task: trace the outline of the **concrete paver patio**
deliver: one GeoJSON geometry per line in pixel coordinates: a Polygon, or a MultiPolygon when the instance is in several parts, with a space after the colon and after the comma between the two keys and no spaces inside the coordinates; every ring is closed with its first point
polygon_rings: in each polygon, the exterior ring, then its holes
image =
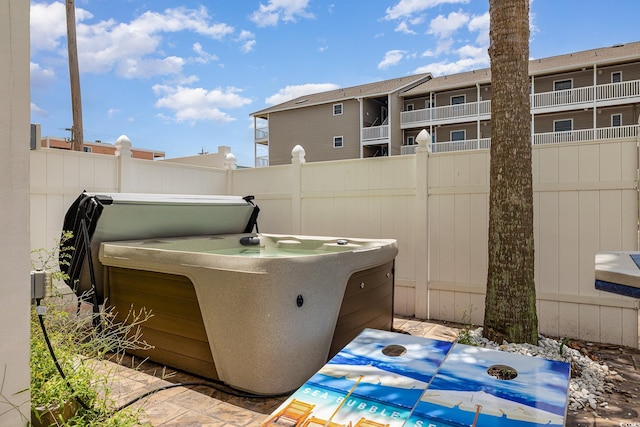
{"type": "MultiPolygon", "coordinates": [[[[110,368],[115,371],[112,393],[117,405],[122,405],[143,394],[161,387],[168,388],[148,396],[130,406],[144,410],[143,419],[155,427],[187,426],[198,427],[228,427],[257,426],[289,396],[257,398],[248,398],[229,394],[208,386],[188,385],[207,381],[188,374],[175,371],[147,361],[136,367],[136,359],[125,357],[119,365],[111,363],[110,368]]],[[[572,341],[573,346],[584,348],[582,352],[606,363],[626,380],[607,398],[608,406],[594,410],[568,411],[566,425],[579,427],[598,426],[640,426],[640,350],[612,345],[572,341]]],[[[458,335],[460,325],[403,318],[395,318],[394,330],[412,335],[454,342],[458,335]]]]}

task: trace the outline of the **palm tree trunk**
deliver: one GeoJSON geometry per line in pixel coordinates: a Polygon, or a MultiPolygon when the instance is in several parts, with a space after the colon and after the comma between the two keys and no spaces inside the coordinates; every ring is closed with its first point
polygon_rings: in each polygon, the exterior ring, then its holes
{"type": "Polygon", "coordinates": [[[487,288],[485,304],[484,336],[496,341],[538,343],[538,326],[534,274],[534,251],[531,128],[528,69],[529,55],[529,0],[490,0],[490,43],[492,106],[492,133],[490,171],[490,197],[487,288]]]}

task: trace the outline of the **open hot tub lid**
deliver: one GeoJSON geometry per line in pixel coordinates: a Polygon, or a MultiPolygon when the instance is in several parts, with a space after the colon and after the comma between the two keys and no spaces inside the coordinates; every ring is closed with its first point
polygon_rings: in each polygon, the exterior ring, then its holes
{"type": "Polygon", "coordinates": [[[257,217],[260,209],[252,202],[253,196],[240,197],[236,196],[173,194],[111,193],[92,193],[84,191],[70,206],[65,216],[62,230],[73,232],[72,240],[63,243],[60,249],[60,265],[62,272],[68,274],[67,284],[79,295],[91,289],[93,281],[98,304],[102,302],[104,296],[102,280],[102,268],[98,261],[97,253],[101,242],[170,237],[249,233],[257,226],[257,217]],[[91,248],[87,259],[87,247],[91,248]],[[95,274],[91,273],[90,269],[95,269],[95,274]]]}

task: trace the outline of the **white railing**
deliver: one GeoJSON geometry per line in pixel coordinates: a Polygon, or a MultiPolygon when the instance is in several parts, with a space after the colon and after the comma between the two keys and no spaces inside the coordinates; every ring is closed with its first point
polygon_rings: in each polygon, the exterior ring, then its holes
{"type": "Polygon", "coordinates": [[[590,141],[606,139],[629,138],[638,136],[639,125],[633,125],[629,126],[623,126],[603,128],[578,130],[561,132],[540,133],[532,135],[532,145],[554,144],[570,142],[590,141]]]}
{"type": "Polygon", "coordinates": [[[421,122],[436,121],[468,117],[475,117],[481,115],[490,115],[491,111],[490,104],[490,100],[477,102],[437,107],[401,112],[401,124],[405,124],[421,122]]]}
{"type": "Polygon", "coordinates": [[[622,99],[640,96],[640,80],[634,80],[634,81],[606,84],[597,86],[596,89],[597,99],[601,100],[622,99]]]}
{"type": "Polygon", "coordinates": [[[566,131],[560,132],[540,133],[532,135],[532,145],[554,144],[581,141],[590,141],[594,140],[594,129],[585,129],[583,130],[566,131]]]}
{"type": "Polygon", "coordinates": [[[490,138],[483,138],[481,139],[468,140],[445,142],[440,142],[432,144],[432,152],[437,153],[449,152],[458,151],[464,151],[486,149],[490,149],[490,138]]]}
{"type": "Polygon", "coordinates": [[[596,139],[605,139],[624,138],[637,137],[640,133],[640,126],[636,125],[632,125],[628,126],[622,126],[603,128],[596,128],[596,139]]]}
{"type": "Polygon", "coordinates": [[[401,146],[401,155],[404,155],[415,154],[416,147],[418,147],[419,146],[415,144],[413,145],[405,145],[401,146]]]}
{"type": "Polygon", "coordinates": [[[269,166],[269,157],[267,156],[259,156],[255,158],[255,167],[265,167],[269,166]]]}
{"type": "Polygon", "coordinates": [[[365,143],[369,141],[381,140],[389,138],[389,125],[378,126],[368,127],[362,128],[362,143],[365,143]]]}
{"type": "Polygon", "coordinates": [[[263,140],[267,140],[269,136],[269,134],[268,127],[264,127],[262,128],[256,128],[254,137],[256,141],[263,140]]]}
{"type": "Polygon", "coordinates": [[[432,108],[432,116],[434,120],[443,120],[460,117],[468,117],[477,116],[483,114],[490,114],[490,100],[477,102],[447,106],[432,108]]]}
{"type": "Polygon", "coordinates": [[[423,122],[431,121],[432,114],[432,107],[427,109],[421,109],[401,112],[401,124],[405,124],[423,122]]]}
{"type": "MultiPolygon", "coordinates": [[[[540,133],[532,135],[531,140],[532,145],[543,145],[565,143],[624,138],[632,138],[640,135],[640,125],[631,125],[605,128],[589,129],[561,132],[540,133]]],[[[487,149],[490,149],[491,138],[444,142],[440,142],[432,144],[432,153],[438,153],[487,149]]],[[[418,145],[405,145],[401,147],[401,155],[415,154],[415,150],[418,145]]]]}
{"type": "Polygon", "coordinates": [[[592,102],[594,98],[593,92],[593,87],[585,87],[580,88],[533,94],[530,96],[531,104],[531,109],[535,110],[539,108],[550,107],[555,107],[563,105],[582,104],[592,102]]]}
{"type": "MultiPolygon", "coordinates": [[[[595,102],[622,100],[633,98],[640,98],[640,80],[615,83],[564,90],[531,94],[530,99],[532,111],[567,106],[575,106],[589,104],[595,102]]],[[[433,123],[455,119],[460,119],[491,114],[490,100],[476,102],[401,112],[401,125],[405,128],[413,125],[433,123]]]]}

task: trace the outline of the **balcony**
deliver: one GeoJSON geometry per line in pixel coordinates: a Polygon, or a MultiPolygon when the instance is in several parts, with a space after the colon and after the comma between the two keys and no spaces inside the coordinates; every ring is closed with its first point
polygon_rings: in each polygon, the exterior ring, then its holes
{"type": "MultiPolygon", "coordinates": [[[[640,134],[640,125],[633,125],[629,126],[623,126],[592,129],[586,129],[562,132],[538,133],[532,135],[531,142],[533,146],[554,144],[586,142],[597,140],[628,138],[638,137],[640,134]]],[[[465,151],[486,149],[490,148],[491,138],[477,139],[434,143],[431,147],[433,153],[441,153],[459,151],[465,151]]],[[[405,145],[401,147],[401,155],[414,154],[418,145],[405,145]]]]}
{"type": "Polygon", "coordinates": [[[441,124],[454,123],[462,121],[475,120],[479,118],[487,121],[490,117],[490,100],[477,102],[453,105],[401,112],[401,129],[441,124]]]}
{"type": "Polygon", "coordinates": [[[258,156],[256,157],[255,158],[255,166],[256,168],[261,167],[268,167],[269,165],[269,157],[267,156],[258,156]]]}
{"type": "Polygon", "coordinates": [[[537,133],[532,135],[532,145],[554,144],[572,142],[595,141],[593,140],[613,139],[637,137],[639,125],[632,125],[630,126],[624,126],[590,129],[586,129],[562,132],[537,133]]]}
{"type": "Polygon", "coordinates": [[[362,128],[361,131],[362,145],[383,144],[390,143],[389,130],[389,125],[382,125],[380,126],[375,126],[362,128]]]}
{"type": "Polygon", "coordinates": [[[416,148],[419,146],[416,144],[412,144],[414,145],[405,145],[401,146],[401,155],[406,155],[415,154],[416,150],[416,148]]]}
{"type": "Polygon", "coordinates": [[[432,145],[432,152],[436,153],[440,153],[458,151],[464,151],[486,149],[490,149],[490,138],[482,138],[480,139],[468,140],[445,142],[436,143],[432,145]]]}
{"type": "MultiPolygon", "coordinates": [[[[532,94],[530,98],[532,114],[536,114],[587,108],[608,106],[627,103],[640,102],[640,80],[616,83],[549,92],[532,94]]],[[[476,120],[489,120],[491,115],[490,100],[484,101],[401,112],[401,128],[404,129],[465,122],[476,120]]]]}
{"type": "Polygon", "coordinates": [[[263,127],[259,128],[256,128],[254,134],[254,139],[256,143],[264,143],[268,142],[269,134],[269,132],[268,127],[263,127]]]}

